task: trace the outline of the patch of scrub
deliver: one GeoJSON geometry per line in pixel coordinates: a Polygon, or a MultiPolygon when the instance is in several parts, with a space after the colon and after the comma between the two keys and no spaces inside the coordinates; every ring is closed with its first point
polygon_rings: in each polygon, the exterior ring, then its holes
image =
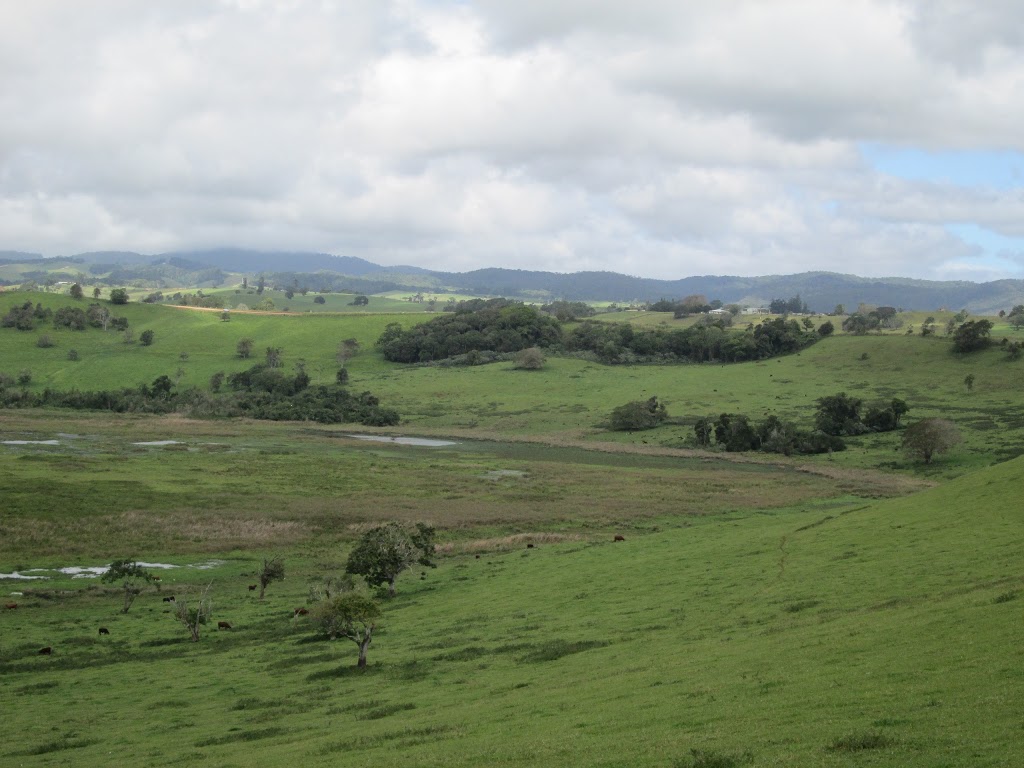
{"type": "Polygon", "coordinates": [[[527,473],[523,471],[515,470],[492,470],[485,473],[483,476],[488,479],[499,479],[509,477],[519,478],[520,477],[525,477],[527,473]]]}
{"type": "Polygon", "coordinates": [[[457,445],[457,442],[451,441],[433,439],[409,437],[398,437],[371,435],[363,435],[351,434],[345,436],[352,438],[377,442],[390,443],[402,445],[425,447],[443,447],[457,445]]]}
{"type": "Polygon", "coordinates": [[[60,445],[59,440],[6,440],[4,441],[0,441],[0,444],[13,446],[28,445],[46,445],[53,446],[60,445]]]}

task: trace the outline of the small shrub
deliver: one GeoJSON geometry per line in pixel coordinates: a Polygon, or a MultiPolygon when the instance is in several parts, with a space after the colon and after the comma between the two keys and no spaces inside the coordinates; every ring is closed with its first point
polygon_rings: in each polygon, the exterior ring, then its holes
{"type": "Polygon", "coordinates": [[[17,375],[17,382],[22,385],[27,385],[31,382],[32,378],[32,372],[28,369],[22,369],[17,375]]]}
{"type": "Polygon", "coordinates": [[[153,343],[154,339],[154,331],[147,329],[140,334],[139,340],[142,346],[149,346],[153,343]]]}
{"type": "Polygon", "coordinates": [[[752,755],[749,751],[739,755],[724,754],[712,751],[692,749],[689,757],[673,761],[674,768],[738,768],[743,765],[748,764],[752,761],[752,755]]]}
{"type": "Polygon", "coordinates": [[[70,361],[78,361],[80,358],[78,351],[75,349],[70,349],[67,354],[67,359],[70,361]]]}
{"type": "Polygon", "coordinates": [[[55,346],[55,344],[49,335],[44,334],[37,339],[36,346],[40,348],[49,348],[55,346]]]}
{"type": "Polygon", "coordinates": [[[854,752],[884,748],[893,744],[892,739],[884,734],[874,731],[866,731],[868,732],[850,734],[836,739],[827,747],[831,751],[839,751],[854,752]]]}

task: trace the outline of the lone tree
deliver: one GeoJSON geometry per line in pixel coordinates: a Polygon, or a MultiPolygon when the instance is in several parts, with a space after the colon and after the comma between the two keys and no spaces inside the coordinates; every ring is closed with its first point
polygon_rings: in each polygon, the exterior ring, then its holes
{"type": "Polygon", "coordinates": [[[102,581],[108,583],[123,582],[124,596],[124,602],[122,613],[128,613],[133,603],[142,590],[142,583],[148,583],[154,581],[154,576],[134,560],[122,559],[113,561],[106,572],[102,577],[102,581]]]}
{"type": "Polygon", "coordinates": [[[515,368],[525,370],[541,370],[546,363],[546,359],[539,347],[531,347],[518,352],[515,359],[515,368]]]}
{"type": "Polygon", "coordinates": [[[283,580],[285,576],[284,562],[280,557],[276,557],[269,560],[265,558],[259,574],[260,591],[259,598],[261,601],[264,597],[267,586],[273,582],[283,580]]]}
{"type": "Polygon", "coordinates": [[[615,408],[611,413],[609,421],[610,429],[620,431],[646,430],[656,427],[664,421],[668,416],[665,405],[658,402],[656,395],[645,401],[634,401],[615,408]]]}
{"type": "Polygon", "coordinates": [[[972,373],[967,375],[964,379],[964,384],[966,388],[968,393],[969,393],[973,390],[973,386],[976,380],[975,375],[972,373]]]}
{"type": "Polygon", "coordinates": [[[706,447],[710,446],[711,438],[714,433],[714,423],[712,419],[708,417],[700,417],[694,426],[694,430],[698,446],[702,447],[706,447]]]}
{"type": "Polygon", "coordinates": [[[394,521],[370,530],[363,534],[350,554],[346,566],[346,572],[363,576],[370,586],[388,585],[389,596],[395,596],[395,582],[400,573],[416,563],[433,566],[430,558],[434,553],[434,528],[423,523],[417,523],[414,528],[394,521]]]}
{"type": "Polygon", "coordinates": [[[180,597],[175,601],[175,618],[189,630],[191,642],[199,642],[201,627],[208,622],[212,613],[212,605],[208,595],[212,582],[205,589],[196,602],[190,604],[188,600],[180,597]]]}
{"type": "Polygon", "coordinates": [[[953,331],[953,351],[957,353],[967,353],[987,348],[992,343],[989,334],[993,326],[991,321],[983,319],[965,322],[953,331]]]}
{"type": "Polygon", "coordinates": [[[80,284],[76,282],[70,288],[69,292],[71,297],[75,299],[82,299],[84,294],[83,290],[80,284]]]}
{"type": "Polygon", "coordinates": [[[123,288],[117,288],[110,291],[110,302],[113,304],[122,305],[128,303],[129,299],[128,291],[123,288]]]}
{"type": "Polygon", "coordinates": [[[359,653],[357,666],[361,668],[367,665],[367,650],[372,641],[372,636],[380,610],[379,605],[370,596],[353,591],[344,593],[314,605],[310,612],[310,616],[320,630],[332,640],[338,637],[344,637],[356,643],[359,649],[359,653]]]}
{"type": "Polygon", "coordinates": [[[935,454],[946,452],[962,442],[962,436],[954,423],[948,420],[939,418],[928,418],[920,421],[910,426],[905,430],[902,442],[902,449],[912,456],[923,460],[928,465],[935,454]]]}
{"type": "Polygon", "coordinates": [[[144,346],[149,346],[153,343],[155,334],[153,330],[147,329],[140,334],[140,343],[144,346]]]}
{"type": "Polygon", "coordinates": [[[253,339],[249,338],[242,338],[237,342],[236,349],[236,353],[239,358],[248,359],[251,355],[253,349],[254,343],[253,339]]]}

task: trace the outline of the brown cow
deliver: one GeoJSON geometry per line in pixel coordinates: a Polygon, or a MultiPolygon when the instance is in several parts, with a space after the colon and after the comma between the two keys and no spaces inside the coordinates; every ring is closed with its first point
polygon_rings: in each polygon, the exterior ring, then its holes
{"type": "Polygon", "coordinates": [[[624,536],[620,534],[616,534],[614,537],[614,541],[617,542],[622,542],[626,541],[624,536]]]}
{"type": "Polygon", "coordinates": [[[300,607],[293,610],[293,616],[303,616],[308,615],[309,612],[308,609],[304,607],[300,607]]]}
{"type": "Polygon", "coordinates": [[[527,544],[527,549],[531,549],[534,548],[534,544],[530,543],[527,544]]]}
{"type": "Polygon", "coordinates": [[[175,600],[175,596],[171,595],[172,596],[165,597],[163,598],[163,602],[167,603],[171,603],[176,602],[175,600]]]}
{"type": "Polygon", "coordinates": [[[110,633],[108,628],[104,627],[100,627],[98,631],[99,636],[100,635],[109,635],[110,633]]]}
{"type": "Polygon", "coordinates": [[[254,591],[258,588],[258,584],[253,584],[248,586],[248,590],[250,591],[254,591]]]}
{"type": "Polygon", "coordinates": [[[18,608],[18,604],[16,603],[7,603],[6,605],[5,603],[5,608],[9,610],[13,610],[18,608]]]}
{"type": "Polygon", "coordinates": [[[218,630],[232,630],[232,623],[225,621],[218,621],[218,630]]]}
{"type": "Polygon", "coordinates": [[[50,646],[39,649],[38,654],[41,655],[52,655],[52,647],[50,646]]]}

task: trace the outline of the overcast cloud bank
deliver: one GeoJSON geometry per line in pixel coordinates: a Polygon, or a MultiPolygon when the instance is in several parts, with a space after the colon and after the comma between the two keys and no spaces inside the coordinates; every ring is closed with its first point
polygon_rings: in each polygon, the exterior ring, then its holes
{"type": "Polygon", "coordinates": [[[449,271],[498,266],[557,271],[606,270],[670,280],[696,274],[769,274],[821,269],[866,275],[980,280],[1024,276],[1024,6],[1010,0],[913,2],[854,0],[658,2],[504,0],[286,3],[255,0],[92,0],[88,3],[37,0],[0,7],[0,248],[59,254],[112,249],[158,252],[224,245],[328,252],[449,271]]]}

